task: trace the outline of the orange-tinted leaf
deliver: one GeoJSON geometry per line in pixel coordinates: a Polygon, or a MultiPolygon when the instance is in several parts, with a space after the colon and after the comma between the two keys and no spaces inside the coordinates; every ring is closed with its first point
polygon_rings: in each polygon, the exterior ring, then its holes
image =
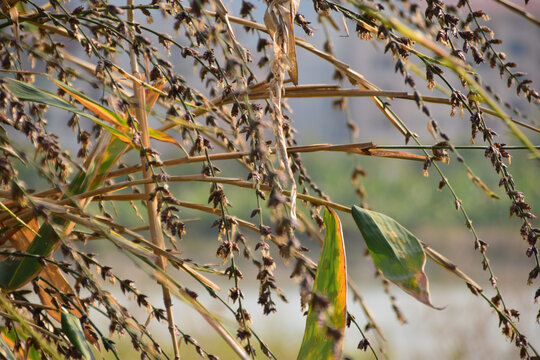
{"type": "MultiPolygon", "coordinates": [[[[38,257],[22,257],[18,258],[8,258],[0,262],[0,288],[9,291],[16,290],[36,277],[43,268],[43,264],[38,257]]],[[[34,236],[32,241],[25,251],[25,253],[46,257],[56,248],[60,240],[59,236],[51,224],[46,222],[40,228],[38,234],[34,236]]],[[[24,227],[23,230],[30,231],[24,227]]]]}
{"type": "Polygon", "coordinates": [[[9,331],[7,327],[2,327],[0,330],[0,359],[13,360],[25,359],[28,360],[41,360],[40,352],[32,345],[30,346],[16,346],[17,342],[24,340],[29,338],[23,332],[17,331],[12,327],[9,331]]]}
{"type": "Polygon", "coordinates": [[[52,81],[59,87],[75,99],[101,119],[113,124],[117,125],[121,127],[126,127],[127,124],[125,120],[113,112],[107,109],[98,103],[94,101],[67,85],[55,79],[51,78],[52,81]]]}
{"type": "Polygon", "coordinates": [[[346,321],[346,310],[347,278],[344,242],[340,220],[335,212],[327,207],[324,216],[324,221],[326,232],[313,289],[314,295],[310,304],[306,321],[304,336],[298,358],[299,360],[308,359],[324,360],[329,359],[340,359],[342,351],[346,321]],[[325,323],[321,327],[320,320],[320,306],[315,302],[322,297],[328,301],[329,306],[322,310],[325,317],[325,323]]]}
{"type": "MultiPolygon", "coordinates": [[[[0,209],[10,214],[19,224],[23,226],[28,230],[29,230],[35,234],[33,235],[37,235],[37,232],[28,224],[27,224],[14,213],[7,207],[1,202],[0,203],[0,209]]],[[[2,242],[3,241],[0,241],[0,245],[2,242]]]]}
{"type": "MultiPolygon", "coordinates": [[[[16,360],[17,358],[10,349],[14,349],[15,345],[15,342],[11,339],[7,337],[7,335],[2,332],[0,332],[0,358],[8,360],[16,360]]],[[[22,353],[22,349],[19,349],[19,358],[23,358],[24,354],[22,353]]]]}
{"type": "Polygon", "coordinates": [[[179,143],[172,137],[163,132],[150,128],[149,131],[149,135],[150,137],[160,141],[169,143],[177,145],[179,147],[181,147],[179,143]]]}
{"type": "MultiPolygon", "coordinates": [[[[128,128],[126,119],[109,110],[98,103],[67,85],[56,80],[52,79],[54,83],[69,94],[84,106],[91,111],[97,116],[103,120],[119,126],[119,130],[124,133],[127,133],[128,128]]],[[[179,143],[172,137],[160,131],[149,128],[149,135],[150,137],[160,141],[174,144],[181,147],[179,143]]],[[[125,142],[132,143],[128,136],[123,136],[129,140],[121,138],[120,139],[125,142]]],[[[152,106],[157,101],[157,97],[150,100],[153,101],[152,106]]]]}
{"type": "MultiPolygon", "coordinates": [[[[40,274],[41,278],[51,283],[59,290],[66,295],[74,294],[74,292],[69,284],[57,266],[48,262],[44,267],[40,274]]],[[[27,250],[34,237],[34,232],[39,231],[39,226],[38,222],[35,218],[26,223],[33,229],[21,228],[11,236],[10,241],[14,248],[22,252],[27,250]]],[[[56,302],[61,304],[64,302],[62,296],[56,291],[48,292],[43,289],[43,287],[48,287],[47,283],[40,279],[38,283],[39,287],[38,295],[40,298],[43,305],[55,307],[55,303],[54,298],[56,302]]],[[[61,320],[60,311],[47,310],[53,318],[60,322],[61,320]]],[[[78,317],[83,316],[77,309],[73,308],[71,312],[78,317]]],[[[73,297],[72,299],[78,302],[77,298],[73,297]]],[[[82,306],[79,302],[78,306],[82,308],[82,306]]]]}
{"type": "MultiPolygon", "coordinates": [[[[158,99],[160,95],[156,90],[146,88],[145,91],[146,106],[147,108],[146,110],[148,114],[154,106],[158,99]]],[[[162,91],[166,83],[164,78],[161,78],[161,79],[153,83],[152,82],[152,86],[158,90],[162,91]]]]}

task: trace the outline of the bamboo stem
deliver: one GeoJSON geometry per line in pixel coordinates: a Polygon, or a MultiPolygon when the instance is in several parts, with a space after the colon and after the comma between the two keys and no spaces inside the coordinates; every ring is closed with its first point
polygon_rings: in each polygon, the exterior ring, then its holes
{"type": "MultiPolygon", "coordinates": [[[[141,84],[144,79],[144,75],[139,73],[137,58],[134,47],[130,46],[130,57],[131,71],[134,79],[132,79],[135,98],[135,111],[139,129],[141,133],[141,161],[143,178],[153,180],[153,171],[149,161],[147,150],[150,149],[150,143],[149,128],[147,119],[145,93],[144,88],[141,84]]],[[[144,185],[145,193],[148,197],[146,201],[149,225],[152,243],[163,251],[165,247],[160,218],[158,217],[157,201],[156,197],[149,196],[155,191],[155,184],[152,180],[144,185]]],[[[179,348],[175,324],[170,291],[166,286],[162,284],[163,300],[167,315],[168,326],[172,342],[175,360],[180,360],[179,348]]],[[[167,259],[156,250],[157,260],[156,265],[166,273],[167,259]]],[[[128,9],[128,22],[133,23],[133,8],[128,9]]],[[[133,0],[128,0],[128,6],[133,6],[133,0]]]]}

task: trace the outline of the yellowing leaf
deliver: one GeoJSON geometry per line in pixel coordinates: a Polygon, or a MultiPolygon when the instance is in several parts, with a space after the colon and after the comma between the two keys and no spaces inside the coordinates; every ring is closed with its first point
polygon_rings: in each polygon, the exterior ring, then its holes
{"type": "Polygon", "coordinates": [[[384,276],[422,303],[434,308],[430,299],[428,281],[423,269],[426,261],[426,257],[422,245],[416,237],[392,218],[380,213],[363,209],[357,206],[353,206],[352,215],[366,243],[371,256],[377,268],[381,270],[384,276]]]}
{"type": "Polygon", "coordinates": [[[166,83],[164,78],[160,79],[151,85],[157,90],[152,89],[145,89],[145,96],[146,102],[147,112],[148,114],[157,101],[160,95],[160,93],[156,90],[162,91],[166,83]]]}
{"type": "Polygon", "coordinates": [[[172,137],[163,132],[150,128],[149,131],[149,135],[150,137],[160,141],[169,143],[174,144],[181,148],[180,144],[172,137]]]}
{"type": "Polygon", "coordinates": [[[304,335],[298,358],[300,360],[308,360],[315,359],[319,360],[334,359],[340,359],[342,351],[346,321],[346,310],[347,278],[344,242],[340,220],[334,211],[326,206],[324,217],[326,232],[313,289],[314,294],[309,307],[304,335]],[[320,309],[320,298],[325,298],[328,302],[328,308],[320,309]],[[324,324],[321,326],[319,319],[321,310],[325,318],[324,324]]]}
{"type": "Polygon", "coordinates": [[[274,56],[278,56],[280,62],[284,60],[287,66],[287,70],[292,81],[296,86],[298,83],[298,73],[297,60],[295,48],[294,23],[294,19],[297,13],[299,4],[299,0],[290,0],[286,1],[271,1],[269,4],[264,16],[264,22],[273,41],[274,52],[274,56]]]}

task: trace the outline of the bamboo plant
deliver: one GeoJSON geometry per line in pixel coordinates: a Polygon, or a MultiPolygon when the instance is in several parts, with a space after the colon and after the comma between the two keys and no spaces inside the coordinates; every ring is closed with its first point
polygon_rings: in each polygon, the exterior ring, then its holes
{"type": "MultiPolygon", "coordinates": [[[[0,26],[0,319],[0,353],[2,358],[122,358],[116,343],[120,335],[127,336],[143,359],[180,359],[182,346],[192,346],[203,358],[218,359],[184,329],[172,301],[186,302],[240,359],[278,358],[254,327],[242,288],[243,277],[252,270],[241,257],[253,263],[259,288],[257,300],[266,316],[275,312],[277,298],[286,299],[275,273],[276,267],[286,267],[299,287],[301,302],[298,311],[308,311],[301,348],[286,358],[311,359],[342,359],[344,339],[351,325],[359,331],[359,351],[367,351],[375,358],[384,357],[384,331],[362,298],[362,287],[347,270],[341,218],[353,217],[378,274],[430,308],[434,308],[424,267],[428,259],[457,277],[497,316],[502,335],[515,344],[519,357],[538,360],[539,354],[519,325],[519,312],[504,300],[486,245],[471,221],[467,200],[462,198],[444,172],[451,159],[470,178],[470,185],[492,198],[501,198],[478,177],[461,150],[482,150],[507,198],[497,202],[522,222],[516,232],[527,244],[526,260],[532,271],[522,276],[535,288],[540,269],[534,213],[512,177],[511,155],[528,157],[532,168],[540,165],[537,124],[500,96],[478,72],[478,64],[487,63],[531,110],[538,112],[539,96],[534,83],[499,48],[501,41],[486,24],[489,16],[468,0],[451,5],[442,0],[408,1],[312,0],[313,10],[303,16],[298,0],[225,3],[220,0],[182,2],[177,0],[138,2],[2,0],[0,26]],[[474,280],[458,267],[459,259],[450,260],[381,210],[370,208],[363,195],[349,203],[334,202],[312,178],[302,160],[303,153],[332,152],[375,158],[383,164],[391,157],[440,178],[439,189],[449,192],[481,259],[486,278],[474,280]],[[289,98],[334,98],[336,107],[349,115],[346,98],[367,97],[403,142],[382,147],[363,135],[358,143],[353,120],[347,117],[352,141],[345,144],[297,144],[289,98]],[[362,74],[334,55],[331,31],[323,48],[316,47],[310,35],[332,27],[349,35],[348,43],[369,42],[392,60],[396,78],[403,80],[407,90],[381,89],[369,74],[362,74]],[[195,232],[183,214],[185,208],[207,215],[204,227],[217,227],[216,255],[222,264],[202,267],[196,255],[183,252],[182,238],[195,232]],[[87,246],[99,242],[111,243],[116,254],[147,274],[147,280],[123,278],[87,246]],[[459,111],[469,121],[460,128],[473,144],[455,143],[429,109],[434,104],[447,107],[452,117],[459,111]],[[334,71],[334,84],[308,84],[297,55],[300,51],[322,61],[327,71],[334,71]],[[394,105],[403,101],[414,103],[432,138],[418,136],[394,105]],[[226,190],[237,187],[253,200],[251,218],[236,212],[226,190]],[[172,191],[176,183],[205,186],[210,193],[194,203],[186,193],[172,191]],[[299,235],[315,238],[322,245],[319,259],[309,254],[299,235]],[[140,226],[132,227],[118,207],[127,208],[140,219],[140,226]],[[220,172],[220,162],[234,159],[242,169],[220,172]],[[148,329],[152,323],[167,328],[169,336],[163,339],[148,329]],[[492,122],[502,123],[509,136],[500,136],[489,127],[492,122]],[[358,301],[364,314],[351,314],[346,302],[358,301]],[[126,310],[134,304],[147,310],[145,319],[126,310]],[[68,126],[62,133],[50,128],[64,116],[68,126]],[[148,294],[161,291],[163,302],[150,301],[148,294]],[[77,142],[78,152],[74,157],[65,149],[77,142]],[[423,94],[418,83],[425,83],[430,94],[423,94]],[[196,76],[181,74],[190,65],[196,76]],[[37,178],[38,189],[25,185],[37,178]],[[213,312],[217,304],[225,310],[220,314],[213,312]],[[486,279],[491,288],[478,285],[486,279]]],[[[495,0],[537,32],[539,22],[533,12],[506,0],[495,0]]],[[[352,183],[364,172],[355,168],[352,183]]],[[[529,304],[535,307],[540,288],[529,304]]]]}

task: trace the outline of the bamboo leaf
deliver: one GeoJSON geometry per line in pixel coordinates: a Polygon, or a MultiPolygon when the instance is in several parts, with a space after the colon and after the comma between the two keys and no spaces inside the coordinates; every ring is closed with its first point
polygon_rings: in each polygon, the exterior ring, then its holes
{"type": "Polygon", "coordinates": [[[79,109],[77,108],[65,100],[58,96],[28,83],[26,83],[10,78],[4,78],[7,87],[18,99],[40,103],[52,106],[69,111],[74,111],[79,109]]]}
{"type": "Polygon", "coordinates": [[[69,313],[62,312],[61,323],[62,329],[70,341],[81,353],[84,358],[88,360],[93,360],[95,359],[88,343],[85,338],[85,335],[80,322],[79,318],[69,313]]]}
{"type": "Polygon", "coordinates": [[[380,213],[353,206],[352,211],[353,218],[360,230],[375,264],[387,279],[393,282],[414,298],[427,305],[434,308],[430,299],[428,279],[424,272],[426,257],[420,241],[411,233],[392,218],[380,213]]]}
{"type": "Polygon", "coordinates": [[[123,142],[113,139],[109,144],[98,169],[97,170],[97,175],[93,180],[91,188],[98,186],[103,183],[107,175],[113,167],[117,162],[121,155],[127,150],[127,146],[123,142]]]}
{"type": "Polygon", "coordinates": [[[128,127],[127,126],[127,121],[113,112],[109,110],[100,104],[91,99],[68,85],[57,80],[51,78],[52,81],[59,87],[66,92],[101,119],[124,128],[128,127]]]}
{"type": "MultiPolygon", "coordinates": [[[[41,273],[41,278],[38,282],[39,286],[37,292],[42,304],[51,307],[55,307],[55,303],[63,303],[63,295],[73,295],[74,292],[56,264],[48,263],[44,267],[41,273]],[[56,289],[60,290],[62,295],[56,292],[48,292],[43,289],[48,286],[43,279],[53,284],[56,289]]],[[[27,250],[39,228],[38,220],[34,218],[28,221],[28,228],[20,228],[10,236],[9,240],[15,249],[22,252],[27,250]]],[[[61,321],[60,314],[57,310],[48,309],[47,311],[53,318],[59,322],[61,321]]],[[[69,311],[78,316],[82,315],[75,307],[69,311]]],[[[73,297],[74,301],[82,308],[77,298],[73,297]]]]}
{"type": "Polygon", "coordinates": [[[346,302],[347,280],[345,251],[341,223],[336,213],[326,206],[324,217],[326,232],[322,250],[318,265],[313,291],[317,298],[323,297],[327,299],[329,305],[327,309],[322,310],[313,298],[308,311],[304,336],[298,357],[298,359],[341,359],[346,319],[346,302]],[[319,319],[321,309],[326,318],[325,325],[321,327],[319,319]]]}
{"type": "Polygon", "coordinates": [[[149,136],[154,139],[164,142],[173,144],[181,148],[182,148],[180,144],[172,137],[161,131],[150,128],[149,129],[149,136]]]}
{"type": "MultiPolygon", "coordinates": [[[[65,91],[100,118],[104,120],[119,126],[125,132],[127,132],[128,126],[127,119],[124,118],[109,110],[93,100],[64,83],[62,83],[56,80],[52,79],[55,84],[65,91]]],[[[150,137],[160,141],[174,144],[180,147],[179,143],[172,137],[163,132],[150,128],[149,129],[149,133],[150,137]]],[[[151,99],[154,104],[157,99],[151,99]]]]}
{"type": "Polygon", "coordinates": [[[18,99],[40,103],[58,108],[87,118],[99,125],[109,132],[123,141],[130,144],[132,143],[129,136],[110,126],[105,123],[98,118],[81,110],[60,97],[54,94],[27,83],[21,82],[17,80],[6,78],[6,86],[18,99]]]}
{"type": "MultiPolygon", "coordinates": [[[[0,288],[7,291],[12,291],[19,288],[34,278],[40,272],[43,267],[43,263],[39,258],[33,257],[9,258],[0,262],[0,288]]],[[[25,251],[25,253],[44,257],[48,256],[60,239],[58,234],[50,223],[44,223],[39,230],[38,235],[35,236],[32,242],[25,251]]]]}

